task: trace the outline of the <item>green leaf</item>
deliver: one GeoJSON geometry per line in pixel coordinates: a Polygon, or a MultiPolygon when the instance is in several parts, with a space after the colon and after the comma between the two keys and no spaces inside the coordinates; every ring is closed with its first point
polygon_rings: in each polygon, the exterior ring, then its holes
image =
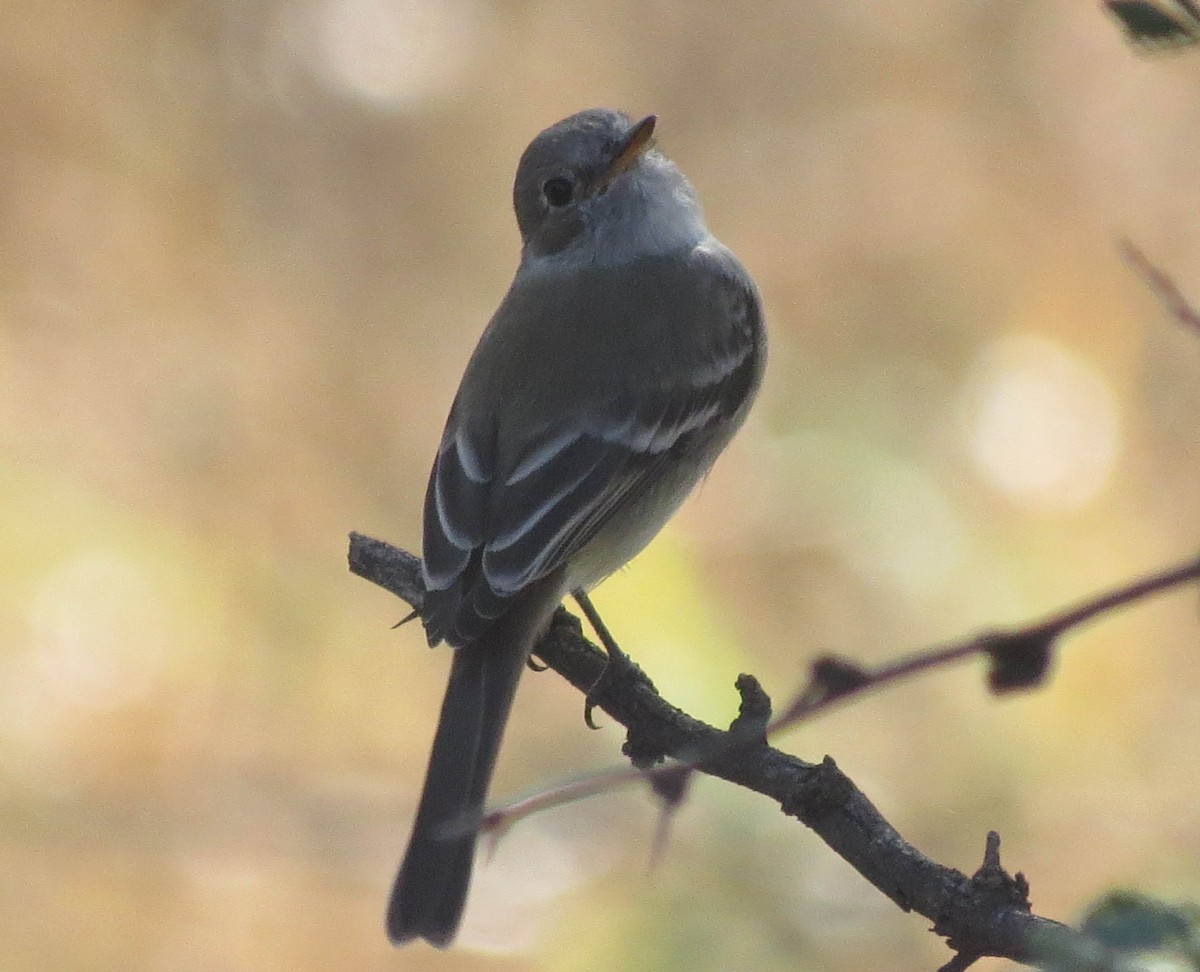
{"type": "Polygon", "coordinates": [[[1112,893],[1094,904],[1084,919],[1081,930],[1113,949],[1125,952],[1158,951],[1186,943],[1200,924],[1200,914],[1194,906],[1171,905],[1137,892],[1121,891],[1112,893]]]}

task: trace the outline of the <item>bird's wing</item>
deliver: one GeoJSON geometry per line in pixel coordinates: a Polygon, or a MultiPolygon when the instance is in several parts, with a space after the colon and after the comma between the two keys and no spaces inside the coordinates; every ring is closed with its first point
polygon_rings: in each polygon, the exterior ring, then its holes
{"type": "Polygon", "coordinates": [[[713,348],[704,365],[691,370],[684,382],[617,395],[586,412],[561,416],[528,435],[524,454],[502,471],[497,464],[496,417],[451,415],[431,475],[425,506],[424,567],[427,595],[422,613],[431,644],[444,639],[457,647],[474,639],[504,611],[507,600],[534,581],[551,573],[585,547],[618,512],[632,506],[684,457],[716,453],[706,448],[706,440],[727,437],[730,423],[754,391],[760,374],[759,309],[753,292],[744,291],[743,314],[756,316],[743,327],[730,328],[728,340],[713,348]]]}

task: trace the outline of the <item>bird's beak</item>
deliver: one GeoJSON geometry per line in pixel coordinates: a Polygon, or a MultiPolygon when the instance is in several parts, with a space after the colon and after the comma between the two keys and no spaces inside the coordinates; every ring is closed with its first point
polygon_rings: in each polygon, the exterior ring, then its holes
{"type": "Polygon", "coordinates": [[[605,187],[619,175],[633,167],[645,152],[649,149],[657,120],[657,115],[649,115],[636,125],[600,180],[601,188],[605,187]]]}

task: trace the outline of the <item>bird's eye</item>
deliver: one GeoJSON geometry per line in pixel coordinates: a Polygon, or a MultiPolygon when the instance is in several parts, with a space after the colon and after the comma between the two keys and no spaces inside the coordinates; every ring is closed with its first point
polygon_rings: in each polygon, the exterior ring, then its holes
{"type": "Polygon", "coordinates": [[[551,207],[558,208],[565,206],[571,201],[575,187],[569,179],[562,177],[552,177],[543,184],[542,191],[545,199],[551,207]]]}

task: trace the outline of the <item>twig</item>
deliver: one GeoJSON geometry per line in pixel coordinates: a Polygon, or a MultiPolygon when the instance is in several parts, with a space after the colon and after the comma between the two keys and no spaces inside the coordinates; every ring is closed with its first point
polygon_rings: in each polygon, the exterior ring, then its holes
{"type": "Polygon", "coordinates": [[[996,693],[1040,684],[1048,672],[1058,640],[1071,631],[1105,614],[1150,596],[1200,579],[1200,557],[1142,578],[1089,599],[1035,623],[1007,631],[993,630],[949,645],[921,650],[870,670],[845,659],[828,656],[814,662],[809,683],[771,726],[772,732],[812,717],[830,706],[890,684],[979,655],[986,655],[990,661],[989,684],[996,693]]]}
{"type": "Polygon", "coordinates": [[[1127,239],[1120,239],[1119,248],[1123,257],[1140,276],[1178,322],[1193,330],[1200,336],[1200,314],[1185,297],[1172,278],[1153,263],[1137,246],[1127,239]]]}

